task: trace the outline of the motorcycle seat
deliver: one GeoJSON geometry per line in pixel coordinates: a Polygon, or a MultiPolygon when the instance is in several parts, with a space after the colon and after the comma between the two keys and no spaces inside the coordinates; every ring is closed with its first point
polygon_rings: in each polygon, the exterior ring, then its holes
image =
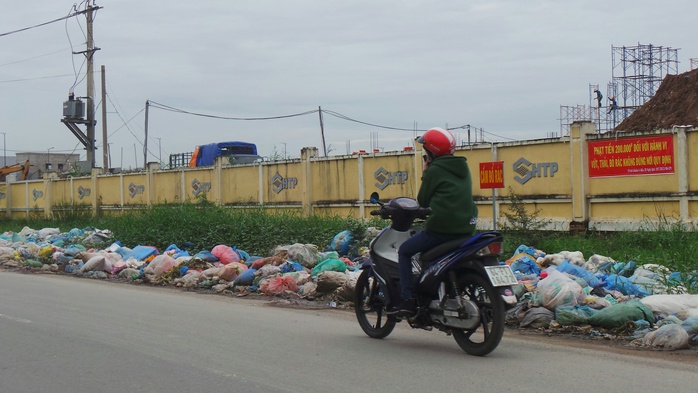
{"type": "Polygon", "coordinates": [[[467,243],[474,238],[472,236],[466,236],[454,239],[443,243],[421,254],[419,260],[422,262],[426,262],[431,261],[445,254],[458,248],[465,243],[467,243]]]}

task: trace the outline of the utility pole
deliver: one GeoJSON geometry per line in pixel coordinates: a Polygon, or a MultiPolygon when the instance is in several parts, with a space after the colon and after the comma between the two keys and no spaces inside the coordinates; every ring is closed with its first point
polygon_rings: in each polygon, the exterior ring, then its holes
{"type": "Polygon", "coordinates": [[[107,122],[106,99],[106,90],[105,71],[105,67],[103,64],[101,67],[101,78],[102,112],[102,136],[103,140],[102,144],[103,156],[103,169],[102,173],[108,173],[110,168],[109,151],[107,137],[107,122]]]}
{"type": "Polygon", "coordinates": [[[95,126],[94,87],[93,64],[93,56],[95,52],[93,30],[93,13],[97,8],[88,3],[86,16],[87,24],[87,49],[85,54],[87,59],[86,79],[87,89],[87,129],[86,133],[91,145],[87,152],[87,161],[91,163],[91,168],[95,168],[95,126]]]}
{"type": "Polygon", "coordinates": [[[144,134],[145,132],[144,145],[143,151],[144,157],[144,169],[147,170],[147,157],[148,147],[147,149],[148,143],[148,127],[149,105],[149,100],[147,100],[145,106],[145,123],[144,134]]]}
{"type": "Polygon", "coordinates": [[[85,55],[87,66],[86,73],[87,97],[75,97],[72,86],[68,95],[68,101],[63,102],[63,112],[64,118],[60,121],[65,124],[85,148],[87,153],[87,161],[91,169],[95,167],[95,127],[96,123],[95,118],[95,99],[94,86],[93,63],[94,52],[100,49],[94,47],[93,30],[94,12],[101,8],[95,5],[88,0],[86,3],[85,10],[77,13],[85,13],[87,22],[87,47],[85,51],[77,52],[73,52],[73,55],[81,54],[85,55]],[[80,98],[85,98],[87,101],[87,114],[85,118],[85,106],[80,98]],[[83,123],[86,127],[86,132],[84,132],[77,126],[83,123]]]}
{"type": "Polygon", "coordinates": [[[318,108],[319,118],[321,130],[321,134],[323,146],[323,149],[324,157],[327,157],[326,143],[325,142],[324,129],[322,113],[321,107],[319,106],[318,108]]]}

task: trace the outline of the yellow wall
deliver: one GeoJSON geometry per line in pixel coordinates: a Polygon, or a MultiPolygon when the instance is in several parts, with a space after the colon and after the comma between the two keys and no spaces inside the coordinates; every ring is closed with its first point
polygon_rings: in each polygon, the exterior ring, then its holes
{"type": "Polygon", "coordinates": [[[221,177],[221,189],[222,195],[221,204],[225,205],[244,204],[257,204],[259,201],[259,166],[256,165],[252,166],[246,166],[223,169],[221,177]]]}
{"type": "MultiPolygon", "coordinates": [[[[698,129],[678,129],[617,135],[595,135],[591,124],[574,123],[570,137],[513,142],[481,143],[457,149],[456,155],[466,157],[472,174],[474,196],[479,208],[482,227],[489,227],[494,207],[501,222],[508,205],[509,187],[530,212],[537,211],[540,218],[551,218],[557,230],[575,222],[587,222],[590,227],[605,230],[616,230],[615,222],[628,221],[637,224],[650,219],[674,218],[698,224],[698,129]],[[625,138],[650,138],[659,135],[671,135],[673,139],[674,173],[637,176],[589,177],[587,150],[589,141],[610,142],[625,138]],[[479,164],[493,161],[503,161],[504,188],[495,190],[480,188],[479,164]]],[[[368,201],[371,192],[378,192],[383,201],[400,196],[416,197],[421,182],[422,170],[422,151],[393,152],[322,158],[317,156],[317,149],[306,148],[301,159],[225,167],[220,160],[213,167],[160,170],[156,165],[141,173],[93,176],[66,179],[48,178],[43,180],[11,183],[0,187],[0,208],[7,217],[25,217],[42,213],[48,215],[67,206],[83,206],[104,211],[121,211],[156,204],[190,202],[204,198],[210,202],[234,208],[264,207],[272,211],[282,211],[331,216],[369,217],[369,212],[376,207],[368,201]]]]}
{"type": "Polygon", "coordinates": [[[359,200],[359,188],[358,159],[354,160],[350,160],[338,158],[318,160],[311,168],[311,177],[313,180],[313,196],[316,201],[330,202],[332,201],[359,200]]]}

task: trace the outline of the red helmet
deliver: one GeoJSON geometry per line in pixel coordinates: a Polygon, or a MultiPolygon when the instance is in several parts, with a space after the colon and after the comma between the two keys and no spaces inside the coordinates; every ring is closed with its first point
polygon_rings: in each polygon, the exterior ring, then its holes
{"type": "Polygon", "coordinates": [[[430,129],[424,134],[416,139],[416,141],[423,144],[424,148],[430,152],[436,157],[453,154],[455,150],[456,144],[454,135],[446,129],[436,127],[430,129]]]}

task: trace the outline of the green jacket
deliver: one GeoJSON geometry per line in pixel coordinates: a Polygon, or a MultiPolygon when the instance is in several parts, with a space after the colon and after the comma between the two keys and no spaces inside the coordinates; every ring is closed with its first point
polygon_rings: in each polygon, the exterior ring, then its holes
{"type": "Polygon", "coordinates": [[[429,207],[433,210],[425,224],[425,230],[435,233],[446,235],[469,235],[475,233],[478,210],[473,200],[472,189],[472,177],[465,157],[449,155],[435,158],[423,173],[422,181],[417,200],[422,207],[429,207]]]}

